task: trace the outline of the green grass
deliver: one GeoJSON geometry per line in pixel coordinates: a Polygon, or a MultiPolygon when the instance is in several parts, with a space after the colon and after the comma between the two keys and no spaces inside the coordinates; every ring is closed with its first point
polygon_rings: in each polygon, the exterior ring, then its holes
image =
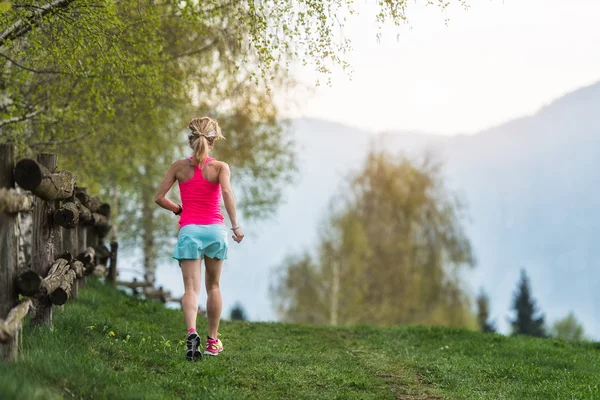
{"type": "MultiPolygon", "coordinates": [[[[223,322],[220,329],[226,351],[218,357],[191,363],[185,361],[183,339],[185,332],[181,311],[164,309],[162,305],[151,302],[140,302],[96,281],[92,281],[78,299],[55,311],[53,328],[40,329],[24,328],[23,348],[18,363],[0,365],[0,399],[148,399],[197,398],[236,399],[240,398],[285,399],[600,399],[600,344],[570,344],[559,341],[528,338],[514,338],[441,328],[405,327],[392,328],[307,326],[269,323],[243,323],[223,322]]],[[[199,330],[206,330],[205,320],[200,320],[199,330]]]]}

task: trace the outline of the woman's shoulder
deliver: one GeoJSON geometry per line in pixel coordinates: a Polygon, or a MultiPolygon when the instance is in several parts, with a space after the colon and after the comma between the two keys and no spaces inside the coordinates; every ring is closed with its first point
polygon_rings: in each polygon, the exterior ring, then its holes
{"type": "Polygon", "coordinates": [[[213,158],[206,164],[209,164],[214,167],[220,169],[224,167],[227,168],[229,167],[227,163],[223,161],[217,160],[213,158]]]}
{"type": "Polygon", "coordinates": [[[177,160],[173,163],[171,167],[177,169],[184,167],[186,167],[190,165],[191,161],[189,158],[185,158],[187,159],[183,159],[177,160]]]}
{"type": "Polygon", "coordinates": [[[176,161],[171,165],[170,170],[171,171],[176,174],[183,169],[189,167],[191,164],[189,159],[182,159],[176,161]]]}

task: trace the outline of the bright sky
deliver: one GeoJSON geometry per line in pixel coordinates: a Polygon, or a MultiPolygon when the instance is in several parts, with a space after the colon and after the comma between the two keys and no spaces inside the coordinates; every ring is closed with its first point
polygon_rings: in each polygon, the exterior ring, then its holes
{"type": "MultiPolygon", "coordinates": [[[[379,44],[376,38],[375,8],[370,0],[357,0],[355,4],[360,13],[348,24],[345,34],[353,41],[353,50],[349,60],[354,70],[352,81],[341,71],[335,73],[332,87],[320,86],[313,95],[302,95],[297,106],[289,106],[286,115],[316,117],[374,130],[415,130],[446,134],[473,133],[517,117],[533,113],[542,106],[565,93],[600,80],[600,25],[597,20],[600,15],[600,0],[470,0],[471,7],[467,12],[457,5],[448,11],[449,25],[444,25],[444,16],[438,8],[409,4],[413,7],[409,13],[410,27],[401,28],[398,41],[395,28],[385,29],[383,38],[379,44]]],[[[293,69],[294,77],[312,87],[318,76],[306,67],[293,69]]]]}

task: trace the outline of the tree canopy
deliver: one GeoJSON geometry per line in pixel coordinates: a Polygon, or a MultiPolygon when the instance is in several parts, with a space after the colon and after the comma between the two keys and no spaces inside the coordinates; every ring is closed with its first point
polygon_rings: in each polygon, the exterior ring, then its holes
{"type": "MultiPolygon", "coordinates": [[[[249,211],[260,214],[265,207],[268,213],[279,200],[279,190],[273,190],[282,175],[257,170],[256,163],[270,161],[269,171],[289,168],[291,150],[277,122],[277,110],[268,92],[288,85],[287,68],[292,60],[302,60],[326,75],[333,66],[346,66],[345,56],[350,49],[349,43],[343,36],[344,16],[353,14],[352,1],[340,0],[317,2],[306,0],[231,1],[213,0],[198,2],[166,0],[23,0],[4,2],[0,17],[0,141],[17,143],[21,155],[31,151],[56,151],[70,167],[74,160],[87,160],[76,169],[85,184],[105,184],[107,180],[126,185],[149,148],[156,150],[180,142],[175,133],[184,126],[191,113],[205,112],[228,121],[230,146],[223,153],[233,158],[232,165],[250,159],[237,167],[253,177],[245,180],[244,192],[249,211]],[[257,194],[267,192],[276,194],[267,200],[257,194]]],[[[400,1],[377,1],[379,12],[373,17],[381,23],[388,21],[398,24],[406,21],[408,2],[400,1]]],[[[449,2],[425,0],[422,2],[446,8],[449,2]]]]}
{"type": "Polygon", "coordinates": [[[584,332],[584,328],[578,320],[573,312],[570,312],[568,315],[561,319],[554,322],[552,326],[551,332],[551,336],[557,338],[562,339],[566,341],[572,341],[577,342],[585,340],[584,332]]]}
{"type": "MultiPolygon", "coordinates": [[[[160,177],[173,160],[186,154],[182,132],[192,115],[210,115],[221,123],[228,142],[216,149],[217,155],[231,164],[234,171],[234,185],[240,193],[240,207],[245,217],[262,218],[272,213],[280,200],[283,187],[292,177],[295,165],[293,148],[271,94],[272,89],[281,90],[294,84],[287,74],[291,61],[300,60],[326,75],[336,66],[347,67],[345,59],[351,45],[343,36],[344,15],[352,15],[352,2],[345,0],[318,2],[307,0],[227,1],[223,0],[189,1],[161,0],[22,0],[3,2],[0,11],[0,142],[13,142],[21,156],[39,152],[57,152],[61,168],[75,171],[78,183],[112,198],[114,214],[121,217],[121,230],[134,240],[143,242],[148,266],[154,263],[157,241],[174,223],[159,220],[164,217],[151,205],[151,195],[160,177]]],[[[379,12],[373,17],[380,23],[387,21],[399,24],[405,21],[408,3],[402,0],[376,2],[379,12]]],[[[422,0],[446,9],[448,2],[440,0],[422,0]]]]}
{"type": "Polygon", "coordinates": [[[459,272],[465,267],[474,264],[470,245],[461,227],[462,207],[456,197],[444,187],[439,165],[428,159],[420,163],[402,157],[395,159],[384,153],[370,153],[362,170],[352,176],[346,190],[332,200],[336,205],[323,225],[320,242],[314,250],[300,256],[293,256],[282,263],[273,290],[275,303],[282,319],[298,322],[342,324],[362,324],[389,325],[403,323],[411,323],[474,327],[475,321],[469,306],[470,301],[462,286],[459,272]]]}
{"type": "MultiPolygon", "coordinates": [[[[126,100],[132,110],[143,92],[151,99],[162,92],[167,81],[186,84],[194,82],[210,93],[209,88],[219,90],[223,77],[238,73],[257,83],[271,83],[294,59],[313,64],[318,71],[327,74],[334,65],[348,66],[344,58],[350,49],[350,42],[342,35],[346,15],[353,14],[352,2],[345,0],[318,2],[307,0],[230,1],[208,0],[200,2],[165,0],[148,1],[138,0],[24,0],[5,2],[0,15],[0,55],[2,59],[2,100],[0,110],[0,126],[12,126],[3,134],[22,144],[42,146],[48,142],[64,139],[71,140],[90,134],[91,122],[112,118],[126,100]],[[164,72],[165,65],[195,62],[194,67],[205,66],[192,76],[164,72]],[[86,120],[88,130],[73,132],[64,122],[86,120]],[[220,63],[219,58],[234,59],[233,63],[220,63]],[[206,68],[213,68],[214,75],[206,76],[206,68]],[[81,108],[73,107],[72,103],[80,103],[81,108]],[[218,50],[217,60],[212,50],[218,50]],[[34,126],[27,128],[29,120],[34,126]]],[[[408,4],[405,0],[385,1],[377,1],[379,11],[374,17],[380,23],[388,21],[398,24],[406,21],[408,4]]],[[[444,0],[424,0],[423,2],[446,8],[450,3],[444,0]]],[[[455,0],[464,6],[464,0],[455,0]]]]}

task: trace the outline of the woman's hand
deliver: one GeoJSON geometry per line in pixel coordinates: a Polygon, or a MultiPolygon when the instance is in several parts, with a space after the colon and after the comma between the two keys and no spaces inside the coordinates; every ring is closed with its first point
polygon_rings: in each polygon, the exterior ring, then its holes
{"type": "Polygon", "coordinates": [[[243,240],[244,236],[244,234],[242,230],[238,227],[235,229],[233,229],[234,236],[233,234],[232,239],[238,243],[239,243],[243,240]]]}

